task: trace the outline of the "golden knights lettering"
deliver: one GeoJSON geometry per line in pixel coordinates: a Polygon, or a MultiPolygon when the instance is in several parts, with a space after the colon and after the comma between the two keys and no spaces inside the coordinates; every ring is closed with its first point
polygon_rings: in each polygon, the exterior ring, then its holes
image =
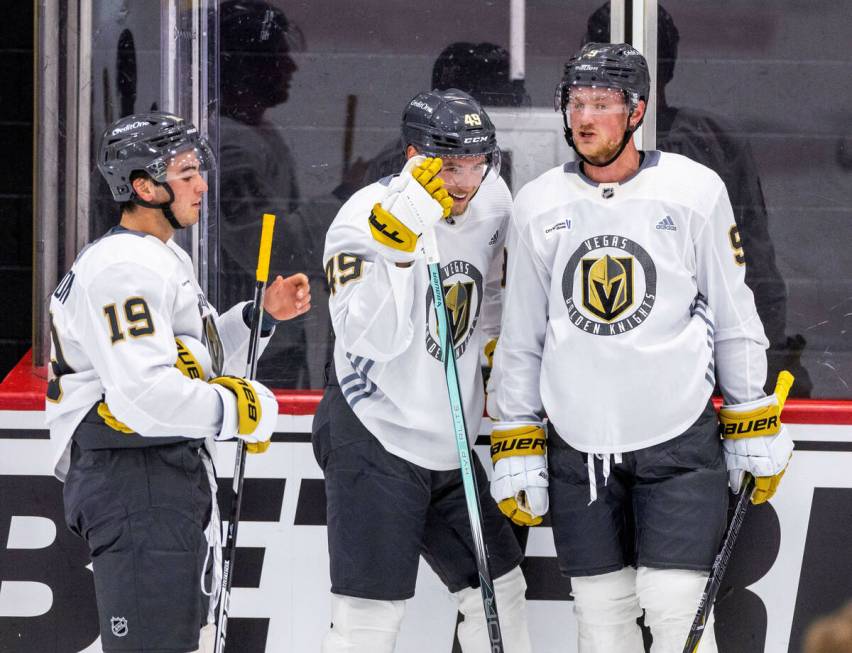
{"type": "Polygon", "coordinates": [[[611,322],[625,312],[633,303],[634,292],[633,283],[633,257],[614,257],[606,255],[597,259],[583,259],[582,268],[583,307],[607,322],[611,322]]]}
{"type": "Polygon", "coordinates": [[[615,234],[602,234],[584,240],[573,253],[565,266],[562,277],[562,291],[569,320],[575,327],[594,336],[614,336],[628,332],[642,325],[650,316],[656,300],[656,268],[654,262],[643,247],[631,239],[615,234]]]}

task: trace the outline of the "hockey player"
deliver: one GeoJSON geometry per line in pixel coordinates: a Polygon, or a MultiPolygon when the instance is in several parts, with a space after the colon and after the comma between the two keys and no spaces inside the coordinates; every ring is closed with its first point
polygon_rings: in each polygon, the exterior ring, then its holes
{"type": "MultiPolygon", "coordinates": [[[[194,276],[192,260],[172,239],[175,231],[197,223],[207,184],[201,173],[214,167],[212,151],[193,126],[168,113],[147,113],[122,118],[106,129],[97,163],[121,209],[120,223],[82,251],[51,297],[52,360],[46,407],[51,436],[58,448],[55,474],[64,484],[63,493],[67,525],[87,542],[92,558],[103,651],[212,651],[212,622],[219,585],[219,522],[210,449],[213,441],[241,437],[253,453],[264,451],[277,419],[277,400],[262,384],[236,376],[245,373],[251,303],[240,303],[221,316],[208,304],[194,276]]],[[[263,343],[268,340],[275,322],[305,312],[310,306],[305,276],[279,277],[269,286],[264,302],[263,343]]]]}
{"type": "MultiPolygon", "coordinates": [[[[727,521],[727,482],[736,493],[746,472],[757,478],[756,504],[771,497],[789,461],[793,444],[779,422],[777,397],[764,395],[767,341],[744,278],[743,253],[725,187],[715,172],[680,155],[638,150],[631,136],[644,118],[650,80],[644,57],[629,45],[590,43],[569,61],[555,100],[564,117],[565,135],[580,160],[549,170],[517,194],[508,242],[508,272],[502,330],[489,387],[489,414],[496,419],[492,436],[493,497],[517,523],[537,524],[549,508],[560,569],[571,578],[581,653],[637,653],[645,650],[636,620],[644,608],[655,652],[681,652],[727,521]],[[723,392],[724,455],[717,417],[710,400],[716,377],[723,392]]],[[[711,625],[705,632],[700,651],[716,651],[711,625]]]]}
{"type": "MultiPolygon", "coordinates": [[[[464,618],[457,631],[464,653],[491,652],[478,580],[475,558],[438,341],[426,263],[419,252],[418,236],[434,228],[441,256],[443,283],[453,336],[466,421],[475,435],[484,407],[479,355],[488,337],[494,337],[499,319],[504,234],[511,210],[511,195],[498,173],[499,158],[494,127],[478,103],[460,90],[421,92],[404,109],[402,128],[407,162],[400,173],[364,187],[343,205],[327,234],[324,259],[331,296],[329,305],[336,338],[333,372],[313,422],[313,450],[325,474],[332,601],[332,627],[323,642],[324,653],[390,653],[394,648],[406,600],[413,596],[420,554],[455,595],[464,618]]],[[[518,566],[523,556],[506,521],[491,501],[482,501],[483,529],[507,653],[530,651],[526,620],[525,581],[518,566]]],[[[487,480],[482,466],[473,455],[481,495],[487,493],[487,480]]]]}

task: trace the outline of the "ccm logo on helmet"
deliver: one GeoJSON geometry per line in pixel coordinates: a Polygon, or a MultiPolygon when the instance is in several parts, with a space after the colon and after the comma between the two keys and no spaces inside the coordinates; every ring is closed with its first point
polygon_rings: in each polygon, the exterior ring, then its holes
{"type": "Polygon", "coordinates": [[[759,436],[761,432],[767,431],[774,428],[778,429],[778,417],[774,416],[769,418],[763,418],[756,420],[751,420],[744,422],[736,422],[728,423],[723,426],[723,434],[727,436],[738,434],[754,433],[754,436],[759,436]]]}
{"type": "Polygon", "coordinates": [[[149,123],[145,122],[137,121],[125,126],[114,129],[111,133],[111,135],[114,135],[135,129],[141,127],[145,126],[149,123]]]}
{"type": "Polygon", "coordinates": [[[488,140],[488,136],[481,136],[477,137],[468,137],[463,139],[463,143],[468,144],[483,142],[488,140]]]}

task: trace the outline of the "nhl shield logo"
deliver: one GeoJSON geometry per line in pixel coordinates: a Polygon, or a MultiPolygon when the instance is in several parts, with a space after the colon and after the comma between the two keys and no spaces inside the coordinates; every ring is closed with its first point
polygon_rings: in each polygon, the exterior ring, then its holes
{"type": "Polygon", "coordinates": [[[125,637],[128,633],[128,623],[126,617],[111,617],[111,631],[114,636],[119,637],[125,637]]]}

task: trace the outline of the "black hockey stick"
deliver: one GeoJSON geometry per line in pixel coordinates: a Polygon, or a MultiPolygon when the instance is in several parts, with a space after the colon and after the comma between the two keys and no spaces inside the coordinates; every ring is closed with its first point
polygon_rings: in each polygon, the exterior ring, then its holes
{"type": "MultiPolygon", "coordinates": [[[[246,454],[246,444],[242,439],[238,439],[233,480],[234,497],[232,502],[227,534],[223,549],[223,572],[218,611],[215,653],[224,653],[230,606],[230,596],[233,580],[233,570],[245,472],[246,454]]],[[[256,274],[256,280],[251,319],[249,345],[246,370],[246,379],[253,379],[256,372],[261,317],[263,313],[263,297],[268,275],[275,216],[270,214],[264,214],[256,274]]]]}
{"type": "Polygon", "coordinates": [[[454,431],[473,542],[487,629],[491,646],[490,653],[503,653],[504,649],[494,589],[488,564],[488,557],[483,535],[480,504],[462,403],[452,334],[450,330],[440,271],[440,260],[434,230],[429,230],[421,236],[427,260],[431,291],[435,307],[438,337],[449,397],[454,431]]]}
{"type": "MultiPolygon", "coordinates": [[[[698,609],[684,645],[683,653],[696,653],[708,619],[711,612],[723,578],[732,554],[733,548],[755,489],[755,481],[751,475],[746,475],[736,507],[721,548],[715,559],[699,603],[698,609]]],[[[775,390],[779,403],[779,413],[783,407],[794,379],[792,375],[787,370],[780,372],[775,390]]]]}
{"type": "Polygon", "coordinates": [[[698,647],[728,564],[741,526],[754,491],[754,479],[749,474],[744,483],[736,508],[720,551],[715,558],[711,572],[700,600],[698,609],[688,635],[683,651],[685,653],[694,653],[698,647]]]}

